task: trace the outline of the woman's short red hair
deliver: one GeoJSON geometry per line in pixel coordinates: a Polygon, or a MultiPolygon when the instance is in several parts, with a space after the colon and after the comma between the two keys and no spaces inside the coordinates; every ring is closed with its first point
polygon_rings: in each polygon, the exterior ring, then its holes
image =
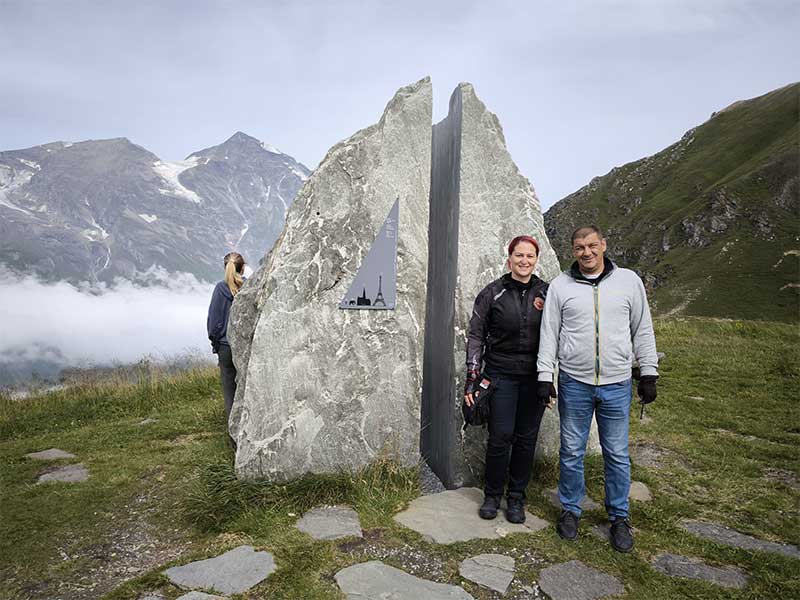
{"type": "Polygon", "coordinates": [[[527,235],[521,235],[513,238],[509,244],[508,249],[508,255],[511,256],[516,246],[521,242],[527,242],[532,244],[536,249],[537,258],[540,252],[538,241],[532,237],[527,235]]]}

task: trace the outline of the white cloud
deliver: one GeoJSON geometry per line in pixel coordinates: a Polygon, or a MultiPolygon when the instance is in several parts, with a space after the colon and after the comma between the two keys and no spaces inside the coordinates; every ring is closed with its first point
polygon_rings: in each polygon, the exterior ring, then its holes
{"type": "Polygon", "coordinates": [[[37,359],[50,360],[68,365],[105,364],[116,362],[134,362],[146,355],[169,357],[191,353],[211,357],[205,322],[213,285],[200,282],[189,274],[169,275],[163,272],[152,272],[147,279],[161,283],[147,287],[135,282],[120,280],[109,286],[92,287],[88,285],[76,286],[64,282],[45,284],[30,276],[19,279],[5,273],[0,277],[0,312],[3,316],[3,334],[0,340],[0,362],[6,363],[37,359]]]}

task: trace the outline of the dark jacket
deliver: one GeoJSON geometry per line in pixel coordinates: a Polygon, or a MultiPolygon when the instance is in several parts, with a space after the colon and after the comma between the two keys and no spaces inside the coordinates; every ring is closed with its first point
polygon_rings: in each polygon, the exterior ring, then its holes
{"type": "Polygon", "coordinates": [[[212,345],[212,352],[217,354],[220,344],[230,345],[227,338],[227,329],[230,310],[233,300],[233,295],[228,286],[223,280],[216,284],[209,307],[207,321],[207,332],[212,345]]]}
{"type": "Polygon", "coordinates": [[[482,370],[482,364],[507,375],[535,375],[542,310],[534,306],[535,297],[546,298],[548,284],[535,276],[531,276],[530,285],[526,286],[513,280],[509,272],[486,286],[476,298],[470,323],[467,344],[467,370],[482,370]]]}

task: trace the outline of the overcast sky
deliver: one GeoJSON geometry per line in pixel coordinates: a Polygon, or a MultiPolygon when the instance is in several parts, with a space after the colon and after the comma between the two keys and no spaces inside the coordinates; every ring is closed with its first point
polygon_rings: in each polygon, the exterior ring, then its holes
{"type": "Polygon", "coordinates": [[[757,96],[800,78],[800,3],[796,1],[701,0],[599,0],[547,2],[326,1],[290,2],[0,0],[0,149],[16,149],[49,142],[125,136],[167,160],[181,159],[195,150],[220,143],[238,129],[272,144],[313,168],[333,144],[377,120],[396,89],[430,74],[434,87],[434,119],[443,118],[452,88],[467,80],[503,124],[509,148],[521,171],[533,182],[544,208],[617,165],[657,152],[734,100],[757,96]]]}

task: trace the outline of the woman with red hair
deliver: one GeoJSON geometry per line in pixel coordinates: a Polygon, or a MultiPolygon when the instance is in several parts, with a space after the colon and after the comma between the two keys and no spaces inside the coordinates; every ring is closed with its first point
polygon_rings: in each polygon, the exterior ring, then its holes
{"type": "Polygon", "coordinates": [[[484,380],[489,380],[494,391],[489,399],[490,413],[486,453],[484,501],[479,511],[480,518],[491,519],[496,517],[504,492],[507,497],[506,517],[509,522],[522,523],[525,519],[525,492],[530,478],[539,429],[545,406],[538,401],[536,393],[537,379],[536,366],[539,342],[539,328],[548,284],[533,274],[539,255],[539,244],[533,237],[523,235],[515,238],[509,243],[507,265],[510,272],[487,285],[476,298],[469,328],[466,357],[467,374],[464,393],[466,406],[472,406],[484,380]]]}

